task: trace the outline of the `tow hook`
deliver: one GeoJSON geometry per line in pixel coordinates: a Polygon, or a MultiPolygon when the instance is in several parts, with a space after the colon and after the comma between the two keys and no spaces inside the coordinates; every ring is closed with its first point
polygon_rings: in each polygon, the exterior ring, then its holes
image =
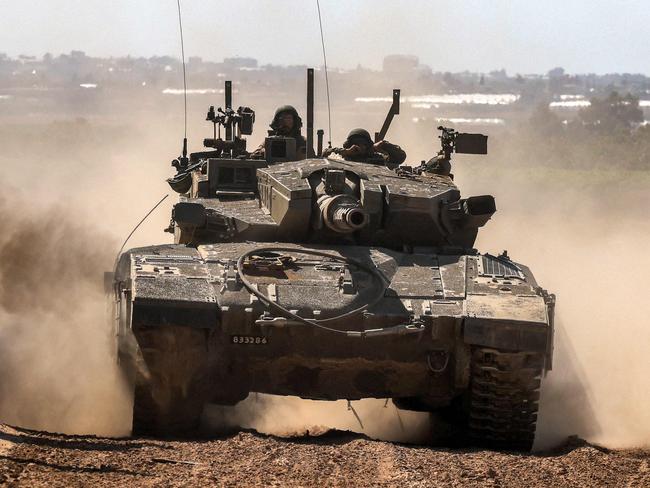
{"type": "Polygon", "coordinates": [[[432,372],[437,374],[443,372],[448,366],[450,357],[449,353],[445,350],[438,350],[430,351],[427,355],[427,364],[429,368],[432,372]]]}
{"type": "Polygon", "coordinates": [[[296,320],[291,320],[281,316],[274,316],[268,313],[263,313],[255,322],[255,324],[262,327],[267,326],[280,327],[284,327],[298,325],[303,325],[303,323],[296,320]]]}

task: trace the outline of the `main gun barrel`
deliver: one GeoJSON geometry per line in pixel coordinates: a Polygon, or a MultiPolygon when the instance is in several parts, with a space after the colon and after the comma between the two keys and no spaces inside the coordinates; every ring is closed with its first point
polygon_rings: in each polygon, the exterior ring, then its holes
{"type": "Polygon", "coordinates": [[[350,233],[358,230],[364,227],[368,224],[369,218],[368,214],[359,201],[351,195],[343,194],[337,195],[323,195],[318,200],[318,206],[322,216],[323,221],[328,228],[338,233],[350,233]]]}

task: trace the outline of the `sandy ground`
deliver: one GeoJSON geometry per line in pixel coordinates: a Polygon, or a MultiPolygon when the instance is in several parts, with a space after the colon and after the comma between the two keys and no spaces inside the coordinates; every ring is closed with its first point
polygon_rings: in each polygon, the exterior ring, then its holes
{"type": "Polygon", "coordinates": [[[452,450],[374,441],[357,434],[335,431],[312,437],[279,438],[250,432],[238,432],[224,437],[166,441],[144,438],[113,439],[90,436],[68,436],[25,430],[2,425],[0,429],[0,484],[11,486],[220,486],[546,486],[650,486],[650,450],[608,450],[573,438],[556,450],[533,454],[526,454],[480,450],[452,450]]]}

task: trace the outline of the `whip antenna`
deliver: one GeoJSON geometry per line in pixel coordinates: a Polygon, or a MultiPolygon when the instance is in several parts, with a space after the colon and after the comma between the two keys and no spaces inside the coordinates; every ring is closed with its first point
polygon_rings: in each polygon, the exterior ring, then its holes
{"type": "Polygon", "coordinates": [[[181,50],[181,54],[183,77],[183,86],[184,108],[184,129],[183,152],[182,157],[185,159],[187,155],[187,95],[186,72],[186,67],[184,49],[184,44],[182,22],[181,7],[180,0],[177,0],[178,14],[180,36],[181,50]]]}
{"type": "Polygon", "coordinates": [[[120,249],[117,254],[114,264],[114,271],[117,267],[118,261],[121,254],[128,241],[140,226],[153,212],[169,195],[165,194],[151,209],[139,222],[133,229],[124,241],[120,249]]]}
{"type": "Polygon", "coordinates": [[[326,86],[327,103],[328,113],[328,147],[332,148],[331,143],[332,132],[331,121],[331,115],[330,96],[327,65],[326,54],[323,31],[322,21],[319,0],[316,0],[319,22],[322,48],[324,65],[326,86]]]}

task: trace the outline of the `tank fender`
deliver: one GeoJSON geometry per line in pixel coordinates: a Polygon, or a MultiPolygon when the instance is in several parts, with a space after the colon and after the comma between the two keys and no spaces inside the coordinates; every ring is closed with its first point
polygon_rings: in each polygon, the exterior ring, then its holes
{"type": "Polygon", "coordinates": [[[218,325],[218,305],[212,277],[206,264],[202,259],[197,250],[180,245],[146,247],[130,251],[130,280],[132,308],[131,317],[131,328],[135,330],[142,327],[179,326],[205,328],[212,328],[218,325]]]}
{"type": "Polygon", "coordinates": [[[467,313],[463,325],[463,338],[466,343],[479,346],[522,351],[532,351],[546,353],[548,349],[548,342],[551,336],[552,319],[549,315],[547,305],[543,297],[536,295],[529,295],[523,296],[494,294],[496,295],[467,295],[467,313]]]}
{"type": "Polygon", "coordinates": [[[473,345],[509,350],[515,350],[539,352],[546,353],[549,333],[547,324],[487,319],[472,317],[467,317],[464,322],[464,342],[473,345]]]}

